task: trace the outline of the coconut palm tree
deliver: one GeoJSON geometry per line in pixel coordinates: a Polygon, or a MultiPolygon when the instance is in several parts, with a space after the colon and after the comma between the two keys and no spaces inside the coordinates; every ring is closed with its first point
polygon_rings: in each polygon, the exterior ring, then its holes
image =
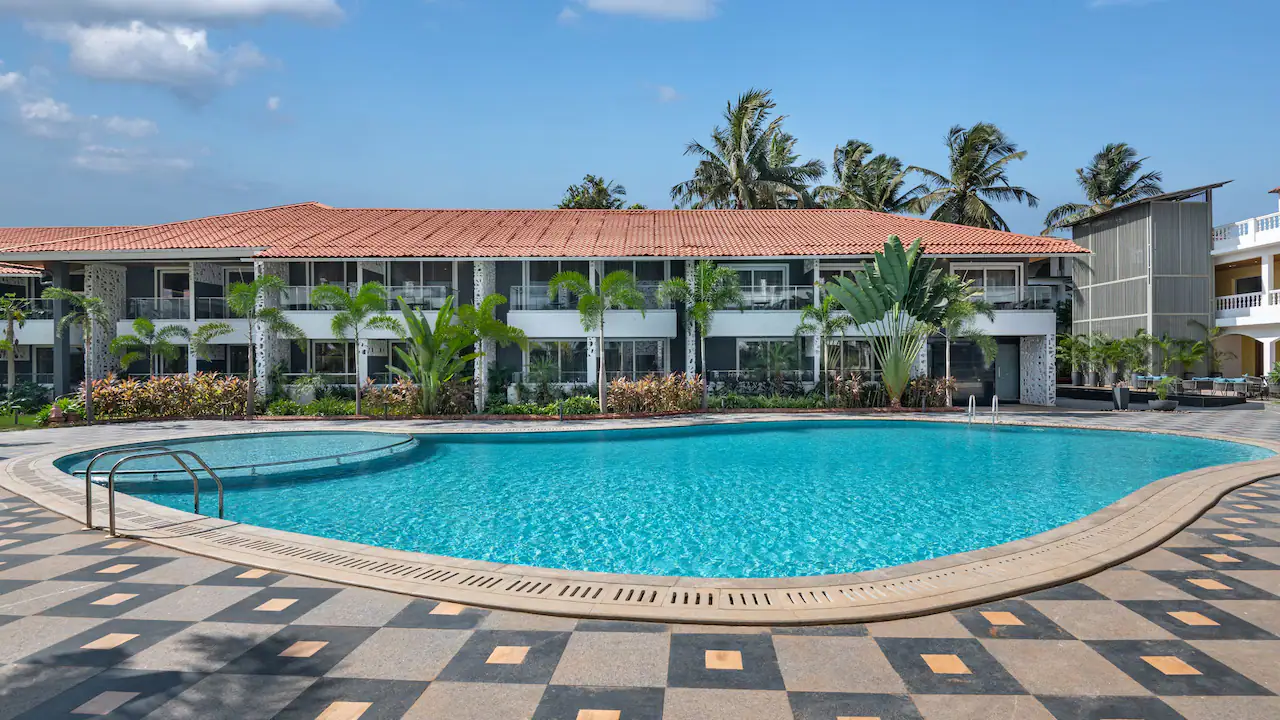
{"type": "MultiPolygon", "coordinates": [[[[497,293],[492,293],[483,298],[478,306],[464,304],[456,309],[456,323],[469,331],[479,345],[477,351],[480,355],[479,362],[488,362],[485,344],[492,342],[498,347],[517,346],[523,351],[528,351],[528,337],[522,329],[507,325],[496,317],[496,309],[507,302],[507,297],[497,293]]],[[[482,400],[487,396],[487,388],[475,386],[476,411],[481,413],[484,409],[482,400]]]]}
{"type": "Polygon", "coordinates": [[[145,360],[148,374],[156,373],[155,359],[174,360],[181,354],[181,348],[171,341],[176,338],[188,339],[191,334],[187,328],[177,325],[166,325],[159,328],[148,318],[138,318],[132,321],[132,334],[116,336],[111,342],[108,349],[111,354],[118,357],[121,367],[127,370],[134,363],[145,360]]]}
{"type": "Polygon", "coordinates": [[[913,171],[905,168],[898,158],[882,154],[867,159],[873,150],[871,144],[856,140],[850,140],[835,149],[832,166],[836,184],[816,187],[813,193],[822,206],[832,208],[860,209],[889,213],[900,213],[909,211],[915,201],[929,189],[921,183],[908,187],[907,179],[913,171]]]}
{"type": "Polygon", "coordinates": [[[699,336],[699,351],[703,381],[703,392],[702,407],[707,409],[709,402],[709,377],[707,371],[706,338],[709,333],[716,313],[736,307],[741,313],[743,300],[741,282],[738,272],[731,268],[720,266],[710,260],[702,260],[695,265],[692,278],[674,278],[664,281],[659,285],[658,296],[660,303],[672,302],[686,305],[688,309],[687,315],[699,336]]]}
{"type": "Polygon", "coordinates": [[[212,359],[214,347],[213,340],[218,337],[232,333],[235,329],[227,322],[214,321],[216,322],[201,322],[195,332],[191,333],[189,348],[198,358],[205,360],[212,359]]]}
{"type": "MultiPolygon", "coordinates": [[[[403,335],[403,327],[399,321],[387,314],[387,296],[385,286],[376,282],[366,282],[352,295],[344,285],[321,285],[313,288],[310,299],[313,306],[326,307],[337,311],[331,321],[331,331],[336,339],[353,342],[359,347],[363,332],[377,328],[388,330],[399,335],[403,335]]],[[[355,415],[362,415],[362,388],[358,380],[355,389],[355,415]]]]}
{"type": "Polygon", "coordinates": [[[686,147],[685,154],[700,158],[692,178],[673,187],[670,198],[680,207],[749,209],[779,206],[783,198],[793,198],[798,207],[807,207],[813,204],[807,186],[822,177],[825,169],[820,161],[814,159],[797,166],[798,157],[793,154],[794,139],[782,132],[783,115],[770,120],[771,111],[776,107],[769,90],[750,89],[735,101],[728,103],[724,116],[726,126],[713,128],[711,147],[692,140],[686,147]]]}
{"type": "MultiPolygon", "coordinates": [[[[945,357],[944,376],[951,378],[951,347],[954,340],[959,339],[975,343],[988,367],[996,358],[998,349],[996,340],[973,325],[973,320],[980,315],[994,321],[994,306],[980,298],[980,292],[973,287],[971,282],[953,274],[942,276],[941,293],[946,303],[944,312],[938,324],[938,328],[944,336],[945,357]]],[[[952,405],[952,384],[947,383],[946,404],[952,405]]]]}
{"type": "Polygon", "coordinates": [[[560,294],[578,297],[578,309],[582,326],[587,332],[598,331],[597,367],[598,389],[601,412],[607,412],[607,382],[604,358],[605,344],[605,320],[608,311],[626,308],[640,311],[643,317],[645,298],[637,284],[636,278],[630,271],[618,270],[603,277],[597,289],[587,277],[577,271],[562,271],[553,276],[549,284],[549,298],[554,302],[560,294]]]}
{"type": "Polygon", "coordinates": [[[255,387],[256,351],[259,341],[265,338],[284,338],[300,340],[306,337],[304,331],[288,319],[284,311],[271,303],[288,286],[283,279],[274,275],[262,275],[247,283],[232,283],[227,292],[227,306],[233,316],[246,319],[248,328],[248,361],[246,417],[253,417],[256,394],[255,387]]]}
{"type": "Polygon", "coordinates": [[[831,365],[833,349],[829,341],[837,335],[842,337],[852,324],[852,318],[843,309],[835,298],[827,293],[819,305],[807,305],[802,308],[800,314],[800,322],[795,331],[797,339],[803,335],[814,335],[818,343],[824,395],[824,400],[829,400],[829,369],[831,365]]]}
{"type": "Polygon", "coordinates": [[[1142,167],[1147,158],[1139,158],[1136,150],[1124,143],[1111,143],[1095,155],[1089,167],[1076,170],[1078,183],[1084,191],[1088,204],[1066,203],[1051,210],[1046,217],[1044,236],[1089,218],[1108,211],[1117,206],[1162,193],[1161,185],[1162,175],[1158,172],[1141,173],[1142,167]]]}
{"type": "Polygon", "coordinates": [[[12,394],[16,381],[16,354],[18,346],[16,335],[16,329],[24,327],[26,320],[27,301],[11,293],[0,297],[0,322],[4,322],[5,328],[4,340],[0,341],[0,350],[5,351],[7,363],[7,390],[12,394]]]}
{"type": "Polygon", "coordinates": [[[922,174],[931,190],[913,202],[912,211],[924,214],[932,211],[930,218],[939,221],[984,228],[1008,231],[1010,227],[989,202],[994,201],[1009,201],[1024,202],[1031,207],[1038,206],[1038,198],[1024,188],[1010,184],[1007,167],[1014,162],[1027,156],[993,124],[978,123],[970,128],[952,127],[946,139],[949,155],[949,169],[944,173],[913,166],[908,169],[922,174]]]}
{"type": "Polygon", "coordinates": [[[72,327],[80,326],[83,335],[84,393],[85,420],[91,424],[94,420],[92,397],[92,358],[96,348],[95,326],[106,328],[112,323],[102,298],[87,296],[61,287],[47,287],[42,294],[43,298],[67,303],[68,310],[59,321],[56,328],[59,335],[69,332],[72,327]]]}
{"type": "Polygon", "coordinates": [[[883,250],[876,253],[874,261],[868,269],[860,270],[853,277],[839,276],[826,285],[826,289],[851,315],[856,326],[871,330],[862,334],[872,337],[872,345],[891,408],[901,408],[901,396],[909,383],[912,366],[923,351],[930,329],[940,326],[946,310],[942,271],[934,266],[934,260],[923,257],[922,240],[916,239],[909,248],[903,246],[898,236],[890,236],[883,250]]]}

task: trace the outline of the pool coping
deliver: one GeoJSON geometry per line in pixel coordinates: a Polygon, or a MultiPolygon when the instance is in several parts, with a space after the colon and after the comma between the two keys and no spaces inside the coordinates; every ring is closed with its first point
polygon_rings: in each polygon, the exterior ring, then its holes
{"type": "MultiPolygon", "coordinates": [[[[1075,522],[1014,542],[873,571],[835,575],[773,579],[724,579],[631,575],[549,569],[461,559],[384,548],[237,523],[191,514],[117,492],[117,532],[188,553],[285,573],[462,604],[573,617],[737,625],[795,625],[888,620],[947,610],[1049,587],[1088,576],[1154,548],[1214,506],[1228,491],[1280,473],[1280,443],[1164,429],[1106,427],[1077,422],[1057,423],[1005,419],[1001,426],[1066,428],[1185,436],[1258,446],[1278,453],[1276,457],[1196,470],[1158,480],[1075,522]]],[[[307,430],[410,433],[555,432],[776,422],[965,422],[963,417],[759,414],[655,418],[640,423],[627,420],[586,420],[553,425],[515,421],[477,426],[467,423],[411,425],[373,422],[341,427],[328,422],[291,428],[288,432],[307,430]]],[[[156,436],[94,443],[18,455],[0,464],[0,485],[81,523],[84,517],[84,481],[61,472],[52,463],[68,454],[121,445],[206,436],[273,432],[268,428],[249,426],[226,431],[157,429],[156,436]]],[[[95,522],[106,520],[105,491],[94,489],[95,522]]]]}

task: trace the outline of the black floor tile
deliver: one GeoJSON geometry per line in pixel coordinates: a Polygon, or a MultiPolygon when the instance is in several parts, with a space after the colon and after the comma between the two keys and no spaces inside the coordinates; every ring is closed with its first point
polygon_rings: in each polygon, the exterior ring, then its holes
{"type": "Polygon", "coordinates": [[[1106,596],[1094,589],[1080,582],[1074,582],[1033,592],[1020,596],[1024,600],[1108,600],[1106,596]]]}
{"type": "Polygon", "coordinates": [[[385,627],[416,629],[474,629],[490,612],[480,608],[467,607],[457,614],[433,614],[432,612],[440,603],[431,600],[415,599],[387,623],[385,627]]]}
{"type": "Polygon", "coordinates": [[[783,690],[784,685],[771,636],[766,634],[680,634],[672,634],[668,670],[667,687],[772,690],[783,690]],[[719,653],[730,653],[729,661],[740,660],[741,669],[708,667],[725,659],[719,653]]]}
{"type": "Polygon", "coordinates": [[[126,557],[113,557],[60,576],[54,579],[62,581],[101,582],[121,582],[171,562],[173,558],[163,557],[130,556],[126,557]]]}
{"type": "Polygon", "coordinates": [[[112,667],[193,624],[193,623],[166,621],[113,619],[41,650],[18,661],[27,664],[112,667]]]}
{"type": "Polygon", "coordinates": [[[217,622],[272,624],[284,624],[291,623],[337,594],[341,590],[332,588],[282,588],[268,587],[245,598],[209,617],[206,621],[217,622]]]}
{"type": "Polygon", "coordinates": [[[164,585],[144,583],[112,583],[100,589],[38,613],[44,616],[111,618],[123,615],[146,604],[182,589],[182,585],[164,585]]]}
{"type": "Polygon", "coordinates": [[[1062,640],[1075,639],[1072,635],[1022,599],[1009,599],[954,611],[950,613],[976,637],[983,638],[1062,640]],[[1004,624],[1010,620],[1005,613],[1014,617],[1019,624],[1004,624]]]}
{"type": "Polygon", "coordinates": [[[240,577],[248,573],[256,576],[255,568],[244,566],[234,566],[199,581],[196,585],[209,585],[243,587],[269,587],[284,579],[286,575],[273,572],[269,572],[259,577],[240,577]]]}
{"type": "Polygon", "coordinates": [[[532,720],[577,720],[583,710],[617,711],[624,720],[659,720],[663,717],[664,693],[663,688],[598,688],[550,685],[545,691],[532,720]]]}
{"type": "Polygon", "coordinates": [[[1121,604],[1183,640],[1277,640],[1273,634],[1221,609],[1205,601],[1195,600],[1191,601],[1122,601],[1121,604]],[[1176,616],[1170,613],[1194,613],[1198,616],[1176,616]],[[1202,624],[1210,622],[1217,624],[1202,624]],[[1187,621],[1178,619],[1182,617],[1187,621]]]}
{"type": "MultiPolygon", "coordinates": [[[[99,713],[113,720],[136,720],[144,717],[201,679],[203,675],[191,673],[112,669],[100,673],[78,684],[48,701],[19,716],[17,720],[81,720],[95,716],[89,712],[114,707],[110,714],[99,713]]],[[[192,717],[198,717],[198,709],[193,709],[192,717]]]]}
{"type": "Polygon", "coordinates": [[[436,678],[444,681],[545,684],[550,681],[572,633],[566,632],[536,631],[475,631],[436,678]]]}
{"type": "Polygon", "coordinates": [[[274,634],[222,667],[218,672],[224,674],[322,676],[371,636],[377,629],[371,628],[291,625],[274,634]]]}
{"type": "Polygon", "coordinates": [[[835,720],[839,718],[878,718],[882,720],[921,720],[921,716],[913,702],[906,695],[795,692],[788,693],[795,720],[835,720]]]}
{"type": "Polygon", "coordinates": [[[922,639],[876,638],[877,643],[912,694],[987,694],[992,695],[1027,694],[1022,687],[976,639],[922,639]],[[934,672],[925,656],[952,656],[958,657],[967,672],[951,673],[934,672]]]}
{"type": "Polygon", "coordinates": [[[1224,547],[1215,549],[1195,548],[1165,548],[1169,551],[1211,569],[1223,571],[1258,570],[1280,570],[1280,566],[1234,549],[1224,547]],[[1222,556],[1228,560],[1208,556],[1222,556]]]}
{"type": "Polygon", "coordinates": [[[1155,694],[1165,696],[1195,695],[1216,696],[1239,695],[1272,695],[1271,692],[1183,641],[1087,641],[1088,645],[1136,681],[1155,694]],[[1158,658],[1175,658],[1190,667],[1186,674],[1166,674],[1151,663],[1162,663],[1158,658]]]}
{"type": "Polygon", "coordinates": [[[1145,571],[1150,575],[1173,586],[1179,590],[1202,600],[1262,600],[1279,601],[1280,597],[1223,573],[1210,570],[1201,571],[1145,571]],[[1210,587],[1194,584],[1192,580],[1204,581],[1217,584],[1210,587]],[[1215,589],[1218,585],[1224,585],[1226,589],[1215,589]]]}
{"type": "Polygon", "coordinates": [[[1140,718],[1144,720],[1182,720],[1182,716],[1157,698],[1143,697],[1063,697],[1041,696],[1037,698],[1057,720],[1112,720],[1118,718],[1140,718]]]}
{"type": "MultiPolygon", "coordinates": [[[[357,717],[361,720],[397,720],[403,716],[427,688],[428,682],[332,678],[320,678],[278,714],[272,720],[314,720],[320,717],[336,703],[354,703],[350,714],[340,717],[357,717]]],[[[333,708],[333,713],[337,715],[340,708],[333,708]]]]}

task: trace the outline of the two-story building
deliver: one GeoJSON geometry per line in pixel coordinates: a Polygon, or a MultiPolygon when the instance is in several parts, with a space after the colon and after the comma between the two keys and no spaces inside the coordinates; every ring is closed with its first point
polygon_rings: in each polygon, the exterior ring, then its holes
{"type": "MultiPolygon", "coordinates": [[[[744,305],[716,315],[705,346],[712,382],[779,374],[802,383],[813,383],[820,368],[816,338],[797,334],[802,307],[820,302],[823,285],[835,275],[855,272],[892,235],[923,240],[926,253],[947,269],[971,280],[996,307],[995,320],[979,319],[977,325],[999,341],[999,355],[988,365],[964,342],[953,347],[952,372],[960,381],[961,393],[1041,405],[1054,404],[1055,302],[1072,259],[1086,252],[1070,240],[1007,233],[858,210],[612,211],[562,210],[401,210],[341,209],[308,203],[137,228],[113,228],[0,246],[0,261],[41,268],[44,281],[104,298],[113,322],[98,335],[106,339],[128,331],[137,316],[193,329],[208,321],[231,322],[236,332],[219,337],[212,359],[184,356],[132,373],[247,372],[249,338],[246,321],[231,317],[225,299],[229,285],[268,273],[284,278],[289,288],[273,299],[308,336],[304,344],[264,340],[256,370],[263,378],[279,367],[287,378],[317,372],[343,383],[387,380],[394,336],[375,330],[359,346],[333,337],[331,309],[311,306],[311,289],[334,284],[353,289],[375,280],[418,309],[435,310],[449,297],[468,304],[496,291],[510,299],[497,316],[530,336],[530,349],[504,348],[489,353],[490,362],[476,370],[482,385],[489,372],[500,371],[564,383],[590,383],[602,361],[610,378],[698,370],[698,344],[683,308],[660,303],[656,290],[663,280],[688,275],[697,261],[707,258],[739,272],[744,305]],[[609,312],[604,348],[582,327],[572,300],[550,298],[548,283],[557,272],[574,269],[594,279],[621,268],[635,274],[647,298],[646,309],[609,312]]],[[[48,312],[27,322],[18,339],[40,359],[26,371],[64,393],[78,381],[78,338],[53,333],[60,303],[40,303],[48,312]]],[[[844,339],[843,370],[876,373],[867,340],[855,328],[844,339]]],[[[90,364],[95,377],[115,369],[101,341],[90,364]]],[[[942,354],[936,344],[918,366],[941,376],[942,354]]],[[[34,296],[41,280],[29,274],[24,292],[34,296]]]]}
{"type": "MultiPolygon", "coordinates": [[[[1280,339],[1280,287],[1277,283],[1277,268],[1280,261],[1280,212],[1218,226],[1213,229],[1212,259],[1214,264],[1215,320],[1224,333],[1217,342],[1218,348],[1231,354],[1223,361],[1223,373],[1229,375],[1266,375],[1277,359],[1275,342],[1280,339]]],[[[1270,191],[1280,199],[1280,187],[1270,191]]]]}

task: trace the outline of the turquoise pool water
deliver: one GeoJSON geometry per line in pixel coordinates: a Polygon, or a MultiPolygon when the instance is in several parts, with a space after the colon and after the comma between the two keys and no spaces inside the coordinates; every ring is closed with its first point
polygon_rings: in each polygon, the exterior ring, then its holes
{"type": "MultiPolygon", "coordinates": [[[[688,428],[473,435],[419,435],[412,447],[371,461],[316,470],[233,475],[227,479],[226,517],[251,524],[411,551],[497,562],[588,571],[709,577],[777,577],[857,572],[981,548],[1022,538],[1077,520],[1160,478],[1197,468],[1268,457],[1272,452],[1253,446],[1181,437],[1118,432],[885,421],[803,421],[688,428]]],[[[201,439],[198,453],[225,457],[336,454],[353,443],[367,448],[388,437],[340,432],[201,439]]],[[[140,479],[120,485],[123,491],[170,507],[191,510],[190,482],[140,479]]],[[[84,466],[85,456],[60,460],[63,470],[84,466]]]]}

